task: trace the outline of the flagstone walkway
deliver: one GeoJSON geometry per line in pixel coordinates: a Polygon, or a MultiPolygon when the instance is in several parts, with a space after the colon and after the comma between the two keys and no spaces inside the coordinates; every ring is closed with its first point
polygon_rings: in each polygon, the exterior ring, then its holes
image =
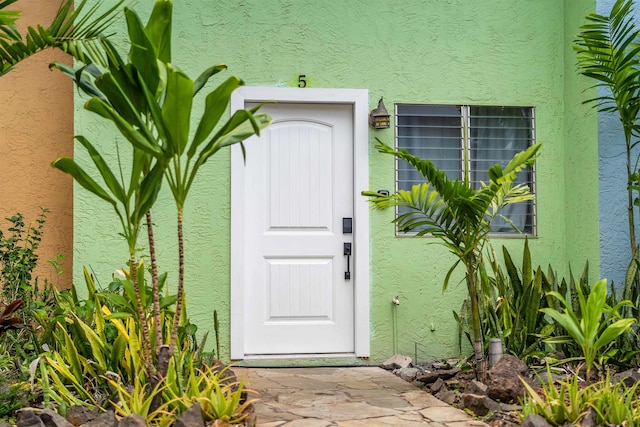
{"type": "Polygon", "coordinates": [[[356,367],[352,368],[233,368],[239,379],[246,378],[247,387],[260,392],[260,400],[255,406],[258,427],[352,427],[401,426],[466,427],[487,426],[483,422],[473,419],[463,411],[452,407],[413,385],[380,368],[374,367],[356,367]]]}

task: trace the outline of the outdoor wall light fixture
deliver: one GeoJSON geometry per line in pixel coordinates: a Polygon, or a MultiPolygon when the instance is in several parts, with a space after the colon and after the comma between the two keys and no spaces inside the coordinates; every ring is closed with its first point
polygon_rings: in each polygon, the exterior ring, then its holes
{"type": "Polygon", "coordinates": [[[373,128],[378,129],[385,129],[390,127],[390,116],[384,105],[382,96],[378,102],[378,107],[370,112],[369,119],[369,123],[373,128]]]}

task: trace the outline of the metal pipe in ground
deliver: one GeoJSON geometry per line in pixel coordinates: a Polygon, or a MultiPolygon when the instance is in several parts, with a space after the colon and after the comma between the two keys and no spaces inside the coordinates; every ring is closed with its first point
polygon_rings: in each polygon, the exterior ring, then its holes
{"type": "Polygon", "coordinates": [[[498,338],[491,338],[489,344],[489,351],[488,364],[490,368],[496,364],[503,354],[502,344],[502,340],[498,338]]]}

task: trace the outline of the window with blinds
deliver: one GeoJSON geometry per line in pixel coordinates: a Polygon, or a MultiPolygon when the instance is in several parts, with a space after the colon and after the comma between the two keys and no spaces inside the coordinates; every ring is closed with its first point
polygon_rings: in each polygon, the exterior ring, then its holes
{"type": "MultiPolygon", "coordinates": [[[[532,145],[535,139],[534,112],[533,107],[468,106],[438,105],[396,104],[396,137],[397,147],[406,149],[414,155],[431,160],[437,168],[444,170],[450,179],[462,179],[465,172],[469,174],[470,182],[474,188],[479,188],[482,182],[488,182],[487,169],[497,163],[504,167],[514,155],[532,145]]],[[[531,201],[507,206],[501,213],[510,219],[523,234],[535,235],[535,203],[531,201]]],[[[397,160],[397,190],[410,190],[413,185],[424,182],[424,178],[411,166],[402,160],[397,160]]],[[[507,234],[518,234],[504,218],[496,217],[492,223],[492,233],[507,234]]],[[[517,183],[527,183],[534,193],[535,189],[534,171],[531,167],[519,173],[517,183]]],[[[404,213],[406,208],[399,208],[399,214],[404,213]]]]}

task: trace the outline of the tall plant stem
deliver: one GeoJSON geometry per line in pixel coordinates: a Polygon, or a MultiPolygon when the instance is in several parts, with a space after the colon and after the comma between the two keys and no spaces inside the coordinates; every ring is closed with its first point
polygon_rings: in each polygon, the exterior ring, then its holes
{"type": "Polygon", "coordinates": [[[184,288],[184,253],[183,230],[183,212],[182,208],[178,208],[178,215],[177,229],[178,237],[179,264],[178,279],[178,286],[176,308],[176,313],[174,318],[169,349],[170,354],[172,354],[177,338],[177,333],[182,311],[184,288]]]}
{"type": "MultiPolygon", "coordinates": [[[[631,254],[631,258],[634,259],[636,254],[637,248],[635,230],[634,205],[633,194],[633,186],[634,184],[632,180],[633,171],[631,169],[631,157],[630,141],[631,135],[624,135],[627,141],[626,160],[628,183],[627,181],[628,203],[628,221],[630,238],[631,254]]],[[[625,134],[627,134],[626,129],[625,130],[625,134]]]]}
{"type": "Polygon", "coordinates": [[[151,355],[149,339],[148,333],[148,329],[140,295],[139,282],[137,274],[137,266],[135,254],[132,250],[130,253],[130,266],[131,276],[133,283],[139,320],[142,331],[142,358],[144,362],[149,380],[154,379],[154,370],[151,355]]]}
{"type": "Polygon", "coordinates": [[[471,263],[475,263],[477,260],[470,260],[467,264],[466,280],[470,299],[473,332],[474,338],[474,350],[476,362],[476,380],[484,380],[484,362],[483,339],[481,328],[480,314],[479,309],[477,282],[477,272],[471,263]]]}
{"type": "Polygon", "coordinates": [[[154,319],[156,335],[156,343],[154,351],[158,356],[159,354],[160,348],[163,343],[162,332],[162,328],[160,314],[159,291],[158,277],[157,258],[155,247],[155,243],[151,213],[149,210],[146,214],[147,228],[151,266],[152,284],[152,291],[154,314],[154,319]]]}
{"type": "MultiPolygon", "coordinates": [[[[155,348],[151,350],[157,354],[156,376],[150,377],[150,382],[151,390],[155,389],[161,379],[165,377],[168,369],[168,360],[166,348],[163,344],[162,329],[160,313],[159,292],[157,258],[155,247],[155,242],[151,212],[147,210],[146,214],[147,228],[151,266],[152,284],[152,291],[155,329],[156,333],[155,348]]],[[[161,394],[156,394],[152,400],[151,409],[156,410],[162,405],[162,398],[161,394]]]]}

